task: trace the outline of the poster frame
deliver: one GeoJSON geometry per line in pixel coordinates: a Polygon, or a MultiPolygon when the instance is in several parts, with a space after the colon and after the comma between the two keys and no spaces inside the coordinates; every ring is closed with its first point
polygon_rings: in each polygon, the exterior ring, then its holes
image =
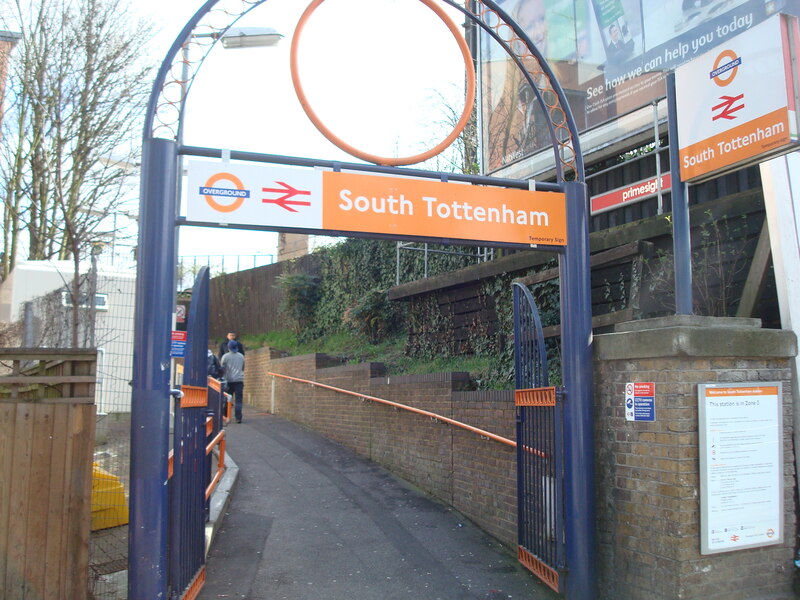
{"type": "Polygon", "coordinates": [[[698,447],[700,479],[700,551],[702,555],[716,554],[741,550],[782,544],[784,540],[784,489],[785,485],[783,479],[784,465],[783,398],[783,385],[779,380],[769,382],[707,383],[698,385],[697,399],[698,403],[698,447]],[[724,547],[712,546],[710,540],[709,518],[711,507],[709,495],[710,488],[709,475],[709,457],[706,451],[709,432],[706,402],[708,389],[743,388],[766,388],[777,387],[777,395],[774,418],[776,429],[780,437],[776,447],[776,460],[779,477],[777,498],[773,498],[772,502],[777,504],[779,520],[778,532],[775,538],[767,542],[758,542],[750,544],[738,544],[734,547],[728,546],[724,547]]]}

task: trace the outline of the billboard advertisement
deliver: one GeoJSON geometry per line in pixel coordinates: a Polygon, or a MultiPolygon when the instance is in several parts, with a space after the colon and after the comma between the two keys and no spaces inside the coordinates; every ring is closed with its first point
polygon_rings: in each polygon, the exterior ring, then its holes
{"type": "MultiPolygon", "coordinates": [[[[665,96],[665,75],[679,66],[723,44],[728,40],[756,26],[778,12],[798,15],[800,0],[504,0],[497,4],[523,28],[546,59],[564,90],[579,129],[583,131],[613,120],[665,96]]],[[[484,34],[480,43],[481,125],[484,172],[493,172],[549,146],[548,130],[532,89],[498,43],[484,34]]]]}

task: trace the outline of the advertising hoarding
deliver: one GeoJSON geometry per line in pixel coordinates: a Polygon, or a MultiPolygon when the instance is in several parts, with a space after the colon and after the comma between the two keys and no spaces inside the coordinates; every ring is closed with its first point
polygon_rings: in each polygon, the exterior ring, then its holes
{"type": "MultiPolygon", "coordinates": [[[[583,131],[613,120],[664,97],[666,73],[753,27],[780,11],[798,15],[799,0],[506,0],[498,5],[520,24],[547,60],[564,90],[579,129],[583,131]]],[[[494,172],[550,145],[546,123],[532,90],[498,43],[484,34],[480,45],[481,123],[484,172],[494,172]]]]}

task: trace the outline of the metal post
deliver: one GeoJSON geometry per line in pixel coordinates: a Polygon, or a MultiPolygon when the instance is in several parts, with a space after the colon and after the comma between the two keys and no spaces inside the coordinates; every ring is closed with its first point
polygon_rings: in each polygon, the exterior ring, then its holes
{"type": "Polygon", "coordinates": [[[658,101],[652,102],[653,112],[654,145],[655,153],[656,179],[658,196],[657,199],[657,214],[660,215],[664,213],[664,202],[662,184],[662,178],[661,157],[660,152],[661,148],[660,139],[658,119],[658,101]]]}
{"type": "Polygon", "coordinates": [[[177,145],[172,141],[157,139],[145,139],[143,148],[134,337],[133,384],[131,411],[131,457],[130,506],[128,596],[131,600],[167,598],[167,578],[168,501],[167,496],[170,397],[169,392],[170,359],[169,354],[175,283],[175,262],[174,258],[175,228],[177,145]]]}
{"type": "Polygon", "coordinates": [[[561,286],[562,365],[566,390],[564,436],[566,470],[564,484],[566,523],[566,555],[569,571],[566,581],[566,599],[571,600],[593,600],[597,598],[596,562],[597,564],[593,418],[592,411],[592,350],[590,265],[589,260],[588,193],[585,183],[571,182],[564,184],[567,208],[567,232],[568,244],[559,259],[561,286]]]}
{"type": "Polygon", "coordinates": [[[676,314],[693,314],[693,302],[692,281],[690,220],[687,196],[685,192],[685,186],[680,177],[679,143],[677,128],[677,114],[675,80],[675,75],[673,71],[667,75],[668,128],[669,142],[670,169],[672,181],[671,190],[675,283],[675,294],[676,314]]]}

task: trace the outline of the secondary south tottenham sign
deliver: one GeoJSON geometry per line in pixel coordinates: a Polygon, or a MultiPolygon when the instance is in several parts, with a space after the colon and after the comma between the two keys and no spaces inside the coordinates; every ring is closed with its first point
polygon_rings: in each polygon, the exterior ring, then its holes
{"type": "Polygon", "coordinates": [[[365,234],[532,245],[566,245],[566,202],[562,193],[507,189],[409,178],[263,165],[197,161],[189,164],[187,203],[187,219],[196,222],[260,226],[266,228],[365,234]]]}
{"type": "Polygon", "coordinates": [[[680,161],[680,173],[683,181],[692,181],[757,161],[776,154],[793,150],[798,139],[797,102],[795,87],[799,77],[796,69],[798,24],[796,19],[778,15],[729,40],[722,46],[676,69],[676,88],[680,161]]]}

